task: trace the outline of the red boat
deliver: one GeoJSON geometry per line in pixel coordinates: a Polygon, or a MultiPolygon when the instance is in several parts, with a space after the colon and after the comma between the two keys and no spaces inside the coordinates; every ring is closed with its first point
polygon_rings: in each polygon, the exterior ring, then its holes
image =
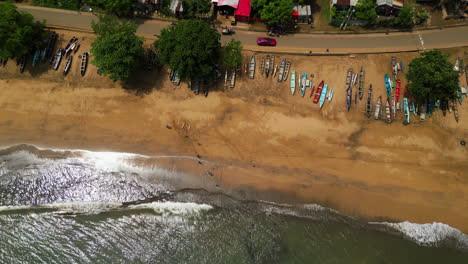
{"type": "Polygon", "coordinates": [[[395,93],[395,97],[397,103],[399,100],[400,94],[401,82],[399,78],[397,81],[397,83],[395,93]]]}
{"type": "Polygon", "coordinates": [[[406,97],[407,87],[406,85],[405,88],[403,92],[403,96],[406,97]]]}
{"type": "Polygon", "coordinates": [[[313,88],[311,90],[310,97],[314,96],[313,95],[314,89],[315,91],[315,86],[313,86],[313,88]]]}
{"type": "Polygon", "coordinates": [[[317,104],[320,98],[322,90],[324,85],[324,82],[323,79],[317,88],[313,101],[313,103],[317,104]]]}

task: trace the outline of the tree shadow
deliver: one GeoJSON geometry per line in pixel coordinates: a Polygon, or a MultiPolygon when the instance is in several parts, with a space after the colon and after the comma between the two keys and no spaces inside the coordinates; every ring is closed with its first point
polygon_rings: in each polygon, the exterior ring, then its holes
{"type": "Polygon", "coordinates": [[[140,69],[131,74],[130,78],[126,81],[122,83],[122,88],[128,92],[138,96],[142,96],[146,95],[150,93],[154,90],[159,90],[163,88],[163,78],[167,78],[166,77],[163,71],[156,69],[150,71],[144,69],[140,69]]]}

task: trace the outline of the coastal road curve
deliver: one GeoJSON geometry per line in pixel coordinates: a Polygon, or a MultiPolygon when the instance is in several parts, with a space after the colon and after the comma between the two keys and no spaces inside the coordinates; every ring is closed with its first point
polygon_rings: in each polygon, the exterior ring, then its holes
{"type": "MultiPolygon", "coordinates": [[[[468,46],[468,26],[457,27],[432,30],[416,31],[409,33],[394,33],[386,34],[382,33],[362,34],[295,34],[278,37],[278,47],[258,47],[255,42],[257,37],[266,36],[265,32],[257,32],[242,30],[237,30],[233,36],[223,36],[222,41],[224,42],[234,38],[242,41],[246,49],[291,52],[325,52],[328,48],[331,53],[338,52],[364,53],[373,52],[390,52],[455,47],[468,46]]],[[[91,20],[98,20],[93,14],[74,11],[46,8],[23,5],[18,5],[18,9],[27,11],[33,15],[37,20],[46,20],[47,25],[61,26],[86,29],[91,30],[91,20]]],[[[160,32],[165,27],[170,24],[169,22],[153,20],[138,20],[140,21],[137,33],[146,37],[152,37],[160,32]]]]}

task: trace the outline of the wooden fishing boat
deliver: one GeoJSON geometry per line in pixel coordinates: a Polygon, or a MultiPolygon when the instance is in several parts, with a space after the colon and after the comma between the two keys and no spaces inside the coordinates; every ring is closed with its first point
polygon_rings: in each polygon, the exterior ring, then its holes
{"type": "Polygon", "coordinates": [[[291,71],[290,86],[292,95],[294,95],[296,90],[296,71],[292,70],[294,71],[291,71]]]}
{"type": "Polygon", "coordinates": [[[391,60],[393,75],[396,80],[397,73],[396,58],[394,57],[392,57],[391,60]]]}
{"type": "Polygon", "coordinates": [[[275,65],[273,72],[273,77],[276,77],[277,72],[278,74],[279,65],[275,65]]]}
{"type": "Polygon", "coordinates": [[[427,103],[425,102],[423,102],[421,106],[420,120],[423,121],[425,121],[426,117],[427,103]]]}
{"type": "Polygon", "coordinates": [[[60,48],[57,52],[54,63],[53,68],[55,70],[57,70],[58,69],[63,56],[63,49],[60,48]]]}
{"type": "Polygon", "coordinates": [[[427,105],[428,113],[429,117],[432,117],[433,112],[434,108],[434,100],[430,99],[432,100],[429,100],[428,107],[427,105]]]}
{"type": "Polygon", "coordinates": [[[374,119],[376,120],[380,119],[381,113],[381,107],[382,103],[381,101],[381,97],[380,95],[375,106],[374,119]]]}
{"type": "Polygon", "coordinates": [[[302,97],[304,97],[306,90],[306,83],[307,75],[306,73],[302,73],[301,82],[301,93],[302,97]]]}
{"type": "Polygon", "coordinates": [[[23,73],[25,68],[26,62],[26,55],[25,55],[21,57],[20,56],[19,63],[19,72],[22,73],[23,73]]]}
{"type": "Polygon", "coordinates": [[[366,104],[366,113],[368,118],[370,118],[372,110],[372,85],[371,83],[368,91],[368,96],[366,104]]]}
{"type": "Polygon", "coordinates": [[[392,99],[391,104],[392,102],[391,108],[393,115],[393,119],[396,119],[397,112],[397,108],[396,101],[394,96],[392,96],[392,99]]]}
{"type": "Polygon", "coordinates": [[[333,97],[334,91],[334,89],[331,89],[328,97],[328,101],[331,102],[333,97]]]}
{"type": "Polygon", "coordinates": [[[226,70],[225,73],[224,83],[226,84],[228,79],[228,70],[226,70]]]}
{"type": "Polygon", "coordinates": [[[272,76],[274,75],[275,67],[275,56],[271,56],[270,59],[270,67],[269,72],[271,75],[272,76]]]}
{"type": "Polygon", "coordinates": [[[38,49],[37,48],[34,54],[32,62],[32,66],[35,67],[39,61],[40,57],[40,50],[38,49]]]}
{"type": "Polygon", "coordinates": [[[460,71],[461,58],[459,57],[458,57],[455,62],[454,66],[454,70],[458,72],[460,71]]]}
{"type": "Polygon", "coordinates": [[[391,84],[390,79],[388,74],[385,74],[384,77],[385,84],[387,95],[387,97],[390,97],[391,95],[391,84]]]}
{"type": "Polygon", "coordinates": [[[349,68],[347,73],[346,80],[346,88],[345,86],[346,90],[349,86],[351,86],[352,81],[353,77],[353,69],[351,68],[349,68]]]}
{"type": "Polygon", "coordinates": [[[326,83],[323,87],[320,97],[319,103],[320,107],[321,108],[322,108],[324,104],[327,91],[328,86],[326,83]]]}
{"type": "Polygon", "coordinates": [[[250,59],[249,70],[249,77],[250,79],[254,79],[255,73],[255,57],[253,54],[250,59]]]}
{"type": "Polygon", "coordinates": [[[452,104],[452,101],[448,100],[450,101],[447,101],[447,109],[451,114],[453,106],[452,104]]]}
{"type": "MultiPolygon", "coordinates": [[[[265,66],[265,58],[263,55],[261,58],[260,70],[262,75],[264,74],[265,66]]],[[[269,56],[268,54],[267,57],[269,56]]]]}
{"type": "Polygon", "coordinates": [[[285,68],[286,62],[285,58],[283,58],[280,64],[278,73],[278,77],[277,81],[280,82],[284,81],[283,80],[285,68]]]}
{"type": "Polygon", "coordinates": [[[387,123],[391,123],[392,121],[391,114],[391,110],[390,105],[389,98],[387,98],[385,107],[386,117],[386,121],[387,123]]]}
{"type": "Polygon", "coordinates": [[[270,56],[268,55],[266,56],[265,65],[265,73],[266,77],[268,77],[270,72],[270,56]]]}
{"type": "Polygon", "coordinates": [[[283,81],[286,81],[288,77],[291,65],[291,61],[288,60],[285,67],[283,77],[283,81]]]}
{"type": "Polygon", "coordinates": [[[70,52],[74,47],[77,44],[78,40],[76,37],[72,37],[72,38],[66,46],[64,50],[64,53],[68,56],[70,52]]]}
{"type": "Polygon", "coordinates": [[[406,124],[409,124],[410,122],[410,111],[408,103],[408,99],[406,97],[402,100],[404,101],[404,109],[406,120],[406,124]]]}
{"type": "Polygon", "coordinates": [[[360,71],[359,80],[359,86],[358,91],[359,95],[359,99],[362,100],[364,91],[364,87],[365,83],[364,85],[365,71],[363,66],[362,66],[360,71]]]}
{"type": "Polygon", "coordinates": [[[198,95],[200,90],[200,82],[199,80],[195,80],[193,81],[192,82],[192,87],[191,87],[195,95],[198,95]]]}
{"type": "Polygon", "coordinates": [[[324,82],[323,79],[317,88],[313,101],[314,104],[317,104],[319,101],[323,87],[324,87],[324,82]]]}
{"type": "Polygon", "coordinates": [[[309,98],[310,96],[310,98],[314,95],[315,87],[314,85],[312,89],[311,90],[309,98]]]}
{"type": "Polygon", "coordinates": [[[456,102],[453,102],[453,109],[456,122],[459,122],[459,115],[457,106],[456,102]]]}
{"type": "Polygon", "coordinates": [[[395,98],[397,102],[399,102],[400,94],[401,89],[400,88],[401,84],[399,87],[398,82],[399,81],[401,80],[398,80],[397,82],[397,86],[395,92],[395,98]]]}
{"type": "Polygon", "coordinates": [[[346,81],[346,85],[347,97],[346,95],[347,110],[349,111],[351,106],[352,100],[352,86],[351,86],[353,79],[353,69],[351,68],[349,68],[347,74],[346,81]]]}
{"type": "Polygon", "coordinates": [[[400,61],[399,65],[400,63],[400,70],[403,74],[404,72],[404,65],[403,61],[400,61]]]}
{"type": "Polygon", "coordinates": [[[234,69],[231,76],[230,85],[229,87],[232,89],[233,87],[234,89],[236,76],[236,72],[234,69]]]}
{"type": "Polygon", "coordinates": [[[446,111],[448,107],[448,105],[447,100],[446,102],[445,100],[441,102],[441,107],[444,118],[446,115],[446,111]]]}
{"type": "Polygon", "coordinates": [[[65,76],[68,73],[71,67],[73,56],[69,56],[65,65],[63,73],[65,76]]]}
{"type": "Polygon", "coordinates": [[[84,52],[81,58],[80,73],[82,77],[85,75],[87,67],[89,55],[88,52],[84,52]]]}

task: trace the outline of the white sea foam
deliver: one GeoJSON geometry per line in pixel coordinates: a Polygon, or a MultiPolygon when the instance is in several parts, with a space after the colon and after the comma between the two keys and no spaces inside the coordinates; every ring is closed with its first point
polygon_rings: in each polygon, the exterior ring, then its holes
{"type": "Polygon", "coordinates": [[[320,206],[322,205],[314,204],[306,204],[302,206],[304,207],[303,208],[308,210],[317,211],[325,211],[330,212],[339,213],[339,211],[326,207],[320,206]]]}
{"type": "Polygon", "coordinates": [[[150,209],[154,210],[157,214],[161,214],[163,216],[195,216],[199,215],[203,212],[213,209],[212,205],[204,204],[190,203],[174,202],[154,202],[150,203],[129,206],[129,208],[136,209],[150,209]]]}
{"type": "Polygon", "coordinates": [[[17,206],[0,206],[0,212],[5,211],[9,211],[24,210],[28,210],[32,208],[31,206],[27,205],[21,205],[17,206]]]}
{"type": "Polygon", "coordinates": [[[406,221],[398,223],[378,222],[370,222],[370,224],[374,224],[387,226],[400,232],[409,239],[412,240],[421,245],[434,246],[441,242],[451,240],[455,241],[458,247],[468,249],[468,236],[457,229],[449,226],[449,225],[441,223],[431,223],[421,224],[413,223],[406,221]]]}
{"type": "Polygon", "coordinates": [[[117,209],[123,205],[121,203],[109,202],[67,202],[63,203],[44,204],[39,207],[45,208],[54,209],[61,213],[85,214],[96,214],[102,212],[109,211],[117,209]]]}

